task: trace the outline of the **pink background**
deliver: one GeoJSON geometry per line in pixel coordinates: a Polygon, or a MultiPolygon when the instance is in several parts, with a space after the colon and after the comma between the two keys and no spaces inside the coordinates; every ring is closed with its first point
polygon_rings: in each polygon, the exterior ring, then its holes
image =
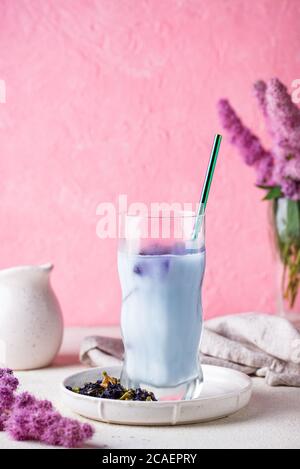
{"type": "MultiPolygon", "coordinates": [[[[116,201],[119,193],[127,193],[130,201],[197,201],[213,135],[220,128],[214,103],[221,97],[229,97],[249,125],[255,127],[261,136],[265,136],[264,123],[251,95],[251,84],[257,79],[278,76],[289,86],[293,79],[299,78],[300,62],[299,24],[300,4],[298,0],[99,0],[0,0],[0,79],[6,80],[7,102],[0,105],[0,221],[0,268],[25,263],[54,262],[53,284],[62,305],[67,325],[115,324],[119,322],[120,294],[116,265],[116,241],[100,241],[96,235],[96,208],[99,202],[116,201]]],[[[267,204],[260,201],[262,193],[254,187],[254,174],[240,160],[225,138],[210,197],[207,224],[207,268],[204,289],[205,317],[249,310],[275,311],[272,255],[268,236],[267,204]]]]}

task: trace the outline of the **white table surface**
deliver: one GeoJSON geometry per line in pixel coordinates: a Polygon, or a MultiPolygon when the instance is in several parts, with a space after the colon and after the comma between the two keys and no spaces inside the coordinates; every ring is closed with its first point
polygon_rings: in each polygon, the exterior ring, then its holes
{"type": "MultiPolygon", "coordinates": [[[[266,386],[262,378],[253,378],[254,389],[252,399],[247,407],[234,415],[213,422],[173,427],[133,427],[89,421],[95,428],[95,435],[86,447],[119,449],[124,448],[154,448],[158,449],[171,448],[187,449],[192,448],[300,448],[300,388],[276,387],[266,386]]],[[[79,344],[84,336],[95,334],[118,335],[118,328],[67,328],[65,332],[64,340],[60,353],[51,367],[32,371],[16,372],[21,384],[20,389],[30,391],[38,397],[50,399],[53,403],[64,415],[74,417],[84,421],[88,420],[78,416],[63,406],[60,400],[59,387],[60,382],[68,375],[83,369],[78,360],[79,344]]],[[[5,432],[0,432],[0,448],[47,448],[37,442],[17,442],[10,440],[5,432]]]]}

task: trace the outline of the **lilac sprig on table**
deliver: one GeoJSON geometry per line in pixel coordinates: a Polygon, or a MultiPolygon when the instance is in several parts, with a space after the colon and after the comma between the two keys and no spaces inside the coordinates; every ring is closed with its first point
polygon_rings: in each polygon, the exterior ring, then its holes
{"type": "Polygon", "coordinates": [[[14,392],[17,388],[19,383],[18,379],[14,376],[12,370],[6,368],[2,368],[4,369],[0,369],[0,431],[5,430],[5,426],[8,418],[9,418],[14,401],[15,397],[14,392]]]}
{"type": "Polygon", "coordinates": [[[237,147],[245,163],[256,170],[256,183],[258,187],[266,190],[265,200],[271,200],[273,204],[273,214],[276,242],[283,266],[282,285],[283,298],[287,301],[290,308],[294,306],[300,285],[300,110],[292,100],[285,85],[277,77],[265,82],[261,80],[254,84],[254,93],[265,120],[267,129],[271,138],[271,148],[265,149],[260,140],[249,128],[245,126],[227,99],[219,100],[218,109],[221,122],[229,137],[232,144],[237,147]],[[284,204],[280,203],[285,199],[284,204]],[[278,215],[280,207],[280,217],[278,215]]]}
{"type": "Polygon", "coordinates": [[[93,428],[88,424],[83,424],[73,419],[63,417],[60,413],[56,411],[51,402],[47,400],[39,400],[34,396],[27,392],[15,394],[19,382],[10,369],[0,369],[0,431],[6,431],[15,440],[23,441],[30,440],[39,441],[49,445],[62,446],[71,448],[80,446],[93,435],[93,428]]]}
{"type": "Polygon", "coordinates": [[[34,440],[51,445],[62,446],[71,448],[79,446],[86,440],[92,437],[93,433],[92,427],[88,424],[82,424],[75,420],[61,416],[53,407],[52,403],[47,400],[39,400],[27,392],[24,392],[17,396],[13,407],[13,411],[6,423],[5,428],[12,438],[16,440],[34,440]]]}

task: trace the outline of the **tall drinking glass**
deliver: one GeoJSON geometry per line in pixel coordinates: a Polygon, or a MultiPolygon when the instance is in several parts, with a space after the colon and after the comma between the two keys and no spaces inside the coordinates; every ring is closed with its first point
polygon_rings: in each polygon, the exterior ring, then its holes
{"type": "Polygon", "coordinates": [[[205,266],[205,238],[204,215],[198,216],[191,212],[176,212],[154,216],[122,215],[121,220],[121,236],[118,253],[118,268],[122,292],[121,327],[125,350],[124,362],[121,377],[122,384],[129,388],[141,387],[153,391],[159,399],[191,399],[199,397],[203,380],[201,366],[199,362],[199,348],[202,329],[202,315],[201,290],[205,266]],[[197,221],[198,236],[193,236],[193,231],[197,221]]]}

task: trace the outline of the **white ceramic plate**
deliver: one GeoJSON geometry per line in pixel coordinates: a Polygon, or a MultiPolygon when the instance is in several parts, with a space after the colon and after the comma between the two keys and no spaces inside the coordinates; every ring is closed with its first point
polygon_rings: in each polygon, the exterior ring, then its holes
{"type": "Polygon", "coordinates": [[[110,376],[120,377],[121,367],[92,368],[67,377],[61,385],[62,397],[65,404],[75,412],[88,418],[105,422],[130,425],[174,425],[200,422],[212,420],[227,416],[236,412],[248,404],[251,396],[252,386],[251,379],[246,375],[234,370],[208,365],[202,365],[204,380],[202,394],[199,399],[187,401],[162,401],[154,402],[122,401],[98,398],[77,394],[68,390],[65,386],[81,386],[87,382],[95,382],[105,369],[110,376]]]}

